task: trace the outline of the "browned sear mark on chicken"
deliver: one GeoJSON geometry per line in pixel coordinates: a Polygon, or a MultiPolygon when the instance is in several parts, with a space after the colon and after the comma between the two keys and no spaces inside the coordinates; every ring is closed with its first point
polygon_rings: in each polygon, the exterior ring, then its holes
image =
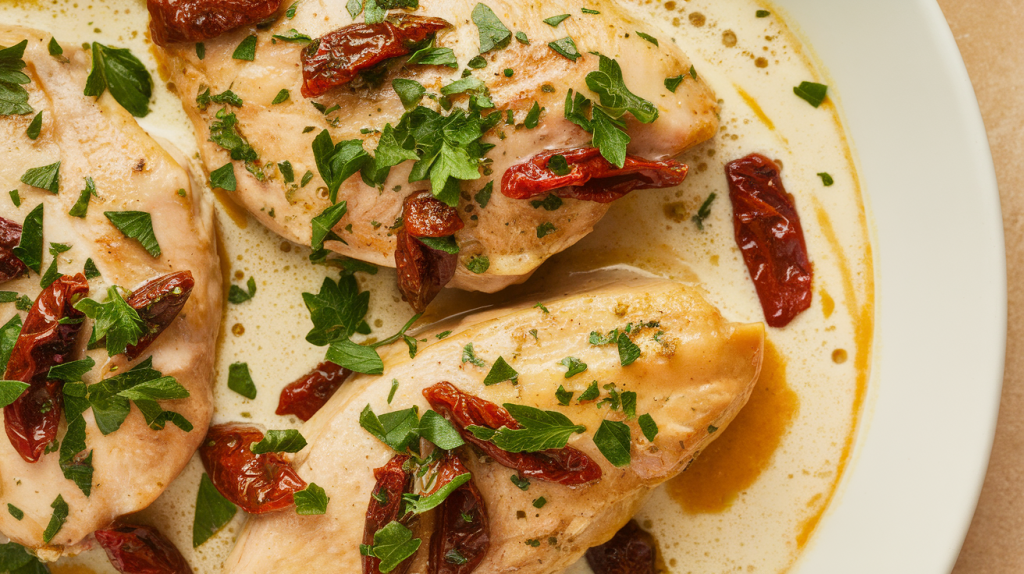
{"type": "Polygon", "coordinates": [[[319,96],[333,88],[350,82],[361,72],[374,67],[388,59],[408,55],[443,29],[450,27],[449,22],[438,18],[409,15],[395,15],[378,24],[353,24],[331,32],[312,42],[302,52],[303,85],[301,89],[302,95],[307,98],[319,96]]]}
{"type": "Polygon", "coordinates": [[[147,6],[151,17],[150,28],[153,42],[162,47],[175,42],[197,42],[217,37],[226,32],[244,26],[264,21],[276,13],[280,6],[281,0],[147,0],[147,6]]]}

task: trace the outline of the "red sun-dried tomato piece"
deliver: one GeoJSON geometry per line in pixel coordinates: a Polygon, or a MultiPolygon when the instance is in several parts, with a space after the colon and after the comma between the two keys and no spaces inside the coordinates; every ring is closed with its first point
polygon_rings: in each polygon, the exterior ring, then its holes
{"type": "Polygon", "coordinates": [[[20,243],[22,232],[22,225],[8,219],[0,217],[0,283],[8,281],[22,274],[26,268],[25,264],[14,254],[13,249],[20,243]]]}
{"type": "Polygon", "coordinates": [[[465,428],[471,425],[476,425],[496,429],[504,427],[517,430],[520,426],[507,410],[496,404],[462,392],[448,382],[440,382],[423,390],[424,395],[433,409],[450,421],[460,433],[464,440],[473,444],[504,466],[518,471],[520,476],[572,486],[586,485],[600,479],[602,475],[601,467],[586,454],[570,446],[533,453],[510,453],[489,442],[477,438],[465,428]]]}
{"type": "Polygon", "coordinates": [[[452,235],[465,227],[456,209],[435,198],[430,191],[425,190],[411,194],[404,202],[403,213],[403,224],[408,234],[414,237],[425,237],[438,238],[452,235]]]}
{"type": "Polygon", "coordinates": [[[222,424],[210,427],[207,436],[199,450],[204,466],[214,485],[221,494],[249,514],[260,514],[279,510],[292,506],[294,493],[305,488],[307,484],[279,453],[254,454],[251,450],[251,445],[263,439],[264,434],[255,427],[237,424],[222,424]]]}
{"type": "MultiPolygon", "coordinates": [[[[411,492],[413,483],[413,475],[405,470],[404,465],[411,457],[404,455],[396,455],[383,466],[374,470],[374,476],[377,481],[373,489],[366,515],[363,538],[363,545],[372,545],[374,541],[374,534],[389,523],[400,519],[403,494],[411,492]]],[[[362,564],[364,574],[379,574],[380,558],[363,555],[362,564]]],[[[412,560],[405,560],[392,570],[392,574],[405,574],[411,566],[412,560]]]]}
{"type": "Polygon", "coordinates": [[[609,203],[636,189],[663,188],[681,184],[688,172],[688,167],[674,160],[655,161],[627,154],[623,167],[619,168],[607,161],[596,147],[582,147],[578,148],[545,151],[522,163],[514,165],[507,169],[502,178],[501,187],[502,194],[513,199],[525,199],[552,192],[560,197],[609,203]],[[557,154],[565,158],[569,171],[564,175],[557,175],[548,163],[557,154]]]}
{"type": "Polygon", "coordinates": [[[760,154],[751,154],[727,164],[725,168],[730,190],[735,237],[759,297],[766,321],[771,327],[785,327],[797,315],[808,308],[811,302],[812,270],[799,216],[792,196],[785,191],[779,173],[780,169],[773,161],[760,154]]]}
{"type": "Polygon", "coordinates": [[[150,28],[152,40],[161,47],[176,42],[197,42],[217,37],[224,33],[240,27],[265,21],[276,13],[280,6],[282,0],[147,0],[147,6],[151,17],[150,28]]]}
{"type": "Polygon", "coordinates": [[[105,551],[111,563],[117,571],[126,574],[192,574],[192,570],[178,549],[155,528],[150,526],[123,524],[116,524],[105,529],[97,530],[94,534],[97,541],[105,551]]]}
{"type": "Polygon", "coordinates": [[[292,414],[304,421],[309,420],[331,397],[352,372],[331,362],[322,362],[311,371],[299,379],[286,386],[281,392],[278,406],[276,410],[276,415],[285,415],[292,414]]]}
{"type": "Polygon", "coordinates": [[[438,18],[410,15],[391,15],[383,22],[375,24],[353,24],[331,32],[312,42],[302,52],[303,85],[301,91],[303,96],[309,98],[321,95],[333,88],[347,83],[354,79],[359,72],[367,70],[388,59],[407,55],[442,29],[450,27],[448,22],[438,18]]]}
{"type": "Polygon", "coordinates": [[[422,191],[407,196],[403,208],[403,227],[397,232],[395,258],[399,289],[416,312],[420,314],[453,277],[458,264],[458,254],[431,248],[417,238],[438,238],[450,236],[464,227],[457,211],[432,196],[429,191],[422,191]]]}
{"type": "Polygon", "coordinates": [[[87,294],[90,287],[83,274],[61,276],[42,291],[28,313],[19,336],[14,346],[3,379],[29,383],[30,387],[16,400],[4,408],[5,431],[16,451],[28,462],[36,462],[49,444],[55,441],[63,408],[62,381],[47,378],[50,367],[61,364],[68,360],[73,352],[75,339],[81,327],[84,314],[73,307],[79,298],[87,294]],[[60,323],[65,317],[73,322],[60,323]]]}
{"type": "Polygon", "coordinates": [[[126,303],[137,311],[144,324],[145,331],[136,344],[127,346],[125,354],[130,361],[140,356],[150,345],[171,323],[186,303],[194,287],[195,282],[190,271],[180,271],[161,276],[146,283],[135,291],[127,298],[126,303]]]}
{"type": "Polygon", "coordinates": [[[588,549],[585,556],[588,564],[595,574],[656,574],[656,548],[653,537],[647,532],[641,529],[635,520],[630,520],[624,527],[617,532],[613,538],[604,544],[588,549]]]}
{"type": "MultiPolygon", "coordinates": [[[[430,548],[429,574],[470,574],[484,558],[489,547],[489,521],[483,498],[471,479],[452,492],[438,508],[430,548]]],[[[449,451],[439,462],[436,468],[438,473],[432,493],[449,483],[456,477],[469,472],[458,456],[449,451]]]]}

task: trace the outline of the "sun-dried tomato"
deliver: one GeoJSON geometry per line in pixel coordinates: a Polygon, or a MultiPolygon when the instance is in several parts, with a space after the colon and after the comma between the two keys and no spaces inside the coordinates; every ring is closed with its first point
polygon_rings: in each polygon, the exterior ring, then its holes
{"type": "Polygon", "coordinates": [[[451,26],[447,21],[438,18],[410,15],[391,15],[383,22],[375,24],[353,24],[331,32],[312,42],[302,52],[303,85],[301,91],[303,96],[309,98],[321,95],[333,88],[347,83],[354,79],[359,72],[367,70],[389,59],[407,55],[434,36],[439,31],[451,26]]]}
{"type": "Polygon", "coordinates": [[[197,42],[217,37],[226,32],[240,27],[265,21],[276,13],[280,6],[282,0],[147,0],[147,6],[151,17],[150,28],[152,39],[158,45],[163,46],[175,42],[197,42]]]}
{"type": "Polygon", "coordinates": [[[617,532],[613,538],[604,544],[590,549],[586,552],[586,561],[595,574],[656,574],[656,547],[653,537],[647,532],[641,529],[635,520],[631,520],[621,529],[617,532]]]}
{"type": "Polygon", "coordinates": [[[95,532],[95,537],[116,570],[124,574],[192,574],[192,570],[178,549],[154,527],[128,524],[117,524],[95,532]]]}
{"type": "Polygon", "coordinates": [[[331,362],[322,362],[311,371],[299,379],[286,386],[281,392],[276,414],[283,415],[293,414],[303,421],[309,420],[331,397],[352,372],[331,362]]]}
{"type": "Polygon", "coordinates": [[[199,450],[204,466],[214,485],[223,496],[250,514],[259,514],[283,509],[293,505],[293,494],[308,485],[279,453],[254,454],[249,446],[263,439],[264,434],[255,427],[237,424],[223,424],[212,426],[199,450]]]}
{"type": "Polygon", "coordinates": [[[688,167],[674,160],[653,161],[628,154],[622,168],[617,167],[606,160],[597,148],[591,147],[544,151],[523,163],[514,165],[507,169],[502,177],[501,190],[503,195],[515,199],[525,199],[553,192],[560,197],[608,203],[618,199],[636,189],[663,188],[681,184],[688,173],[688,167]],[[565,158],[569,171],[564,175],[557,175],[548,163],[557,154],[565,158]]]}
{"type": "MultiPolygon", "coordinates": [[[[374,534],[389,523],[400,519],[403,494],[411,492],[413,483],[413,474],[403,469],[410,457],[405,455],[395,455],[387,464],[374,470],[374,476],[377,481],[373,489],[366,515],[363,538],[363,545],[372,545],[374,541],[374,534]]],[[[363,555],[362,558],[363,574],[379,574],[380,558],[363,555]]],[[[392,574],[405,574],[411,566],[412,560],[405,560],[392,570],[392,574]]]]}
{"type": "MultiPolygon", "coordinates": [[[[484,558],[489,547],[489,524],[485,504],[479,491],[471,479],[454,490],[438,508],[430,548],[429,574],[471,574],[484,558]]],[[[438,463],[434,492],[452,481],[455,477],[469,472],[455,453],[449,451],[438,463]]]]}
{"type": "Polygon", "coordinates": [[[22,225],[2,217],[0,217],[0,284],[18,276],[24,272],[26,268],[25,264],[14,254],[13,249],[20,243],[22,232],[22,225]]]}
{"type": "Polygon", "coordinates": [[[416,312],[421,313],[432,300],[453,277],[458,263],[457,253],[450,253],[429,247],[417,238],[440,238],[450,236],[464,227],[457,210],[434,198],[429,191],[421,191],[407,196],[403,208],[403,226],[396,235],[397,242],[395,256],[399,289],[416,312]]]}
{"type": "Polygon", "coordinates": [[[403,224],[408,234],[414,237],[426,237],[437,238],[450,236],[464,228],[464,224],[456,209],[435,198],[430,191],[425,190],[411,194],[404,202],[403,213],[403,224]]]}
{"type": "Polygon", "coordinates": [[[489,442],[477,438],[465,429],[471,424],[496,429],[503,427],[516,430],[521,426],[503,407],[480,398],[464,393],[448,382],[440,382],[423,390],[424,395],[434,410],[441,414],[457,428],[464,440],[473,444],[504,466],[518,471],[521,477],[554,482],[569,486],[580,486],[599,480],[602,475],[601,467],[586,454],[570,446],[533,453],[510,453],[489,442]]]}
{"type": "Polygon", "coordinates": [[[812,270],[802,228],[793,197],[785,191],[779,173],[779,167],[771,160],[761,154],[751,154],[726,165],[736,240],[756,288],[767,323],[773,327],[784,327],[797,315],[808,308],[811,302],[812,270]]]}
{"type": "Polygon", "coordinates": [[[172,273],[153,279],[134,291],[126,301],[128,305],[135,309],[144,323],[145,332],[139,339],[136,345],[129,345],[126,349],[126,355],[129,361],[139,357],[160,334],[163,330],[167,328],[185,305],[194,287],[194,280],[190,271],[182,271],[172,273]]]}
{"type": "Polygon", "coordinates": [[[89,285],[83,274],[61,276],[42,291],[27,315],[10,357],[4,379],[29,383],[30,387],[16,400],[4,408],[6,433],[15,449],[26,462],[35,462],[55,439],[63,410],[62,381],[47,378],[50,367],[63,363],[70,358],[84,315],[73,307],[77,300],[88,293],[89,285]],[[61,323],[62,318],[70,321],[61,323]]]}

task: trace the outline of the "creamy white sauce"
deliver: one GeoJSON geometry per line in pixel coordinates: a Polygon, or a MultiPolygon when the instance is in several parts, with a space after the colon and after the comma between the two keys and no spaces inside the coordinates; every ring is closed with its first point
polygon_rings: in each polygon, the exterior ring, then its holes
{"type": "MultiPolygon", "coordinates": [[[[813,306],[785,329],[769,329],[770,339],[788,360],[788,384],[799,396],[799,412],[763,474],[723,513],[689,514],[660,488],[636,518],[656,535],[669,572],[786,571],[799,553],[798,534],[830,499],[855,418],[852,413],[857,387],[855,314],[870,300],[873,279],[868,228],[845,133],[830,105],[815,110],[793,94],[792,87],[805,80],[827,83],[821,70],[787,29],[775,7],[747,0],[691,0],[660,4],[638,3],[637,10],[649,14],[648,34],[682,46],[701,75],[714,87],[722,104],[720,135],[682,156],[692,169],[681,189],[639,191],[617,202],[592,235],[546,264],[521,292],[568,280],[568,272],[623,262],[663,276],[700,283],[728,318],[739,321],[762,321],[761,308],[735,242],[723,164],[754,151],[782,161],[786,189],[795,196],[815,268],[813,306]],[[845,290],[840,260],[816,213],[818,206],[828,215],[848,265],[853,288],[845,290]],[[689,219],[711,191],[718,195],[702,233],[689,219]],[[746,92],[775,126],[770,130],[737,89],[746,92]],[[835,299],[835,310],[827,319],[823,310],[822,290],[835,299]],[[849,352],[850,360],[837,365],[832,356],[837,348],[849,352]],[[836,184],[824,188],[817,172],[830,173],[836,184]],[[665,204],[676,204],[677,222],[666,215],[665,204]],[[755,18],[758,9],[771,10],[771,17],[755,18]]],[[[215,423],[237,421],[260,423],[268,428],[298,427],[298,419],[274,415],[280,389],[323,359],[323,350],[304,341],[310,323],[299,293],[316,290],[328,270],[307,264],[308,249],[288,244],[251,220],[241,229],[219,204],[217,216],[232,283],[241,285],[252,275],[259,289],[252,302],[227,306],[218,359],[215,423]],[[225,387],[229,364],[247,361],[260,394],[250,402],[225,387]]],[[[0,5],[0,21],[52,31],[61,42],[100,42],[129,48],[148,65],[157,84],[152,113],[139,124],[195,158],[196,144],[178,99],[161,83],[144,33],[149,21],[143,2],[136,0],[48,0],[22,2],[8,1],[0,5]]],[[[182,551],[197,574],[218,572],[244,517],[240,511],[232,523],[200,548],[192,550],[191,531],[195,498],[202,467],[197,457],[151,508],[130,519],[157,525],[182,551]]],[[[411,313],[397,295],[393,270],[383,269],[375,276],[360,276],[362,287],[372,291],[369,318],[376,334],[392,334],[411,313]]],[[[94,549],[53,565],[53,572],[113,572],[101,550],[94,549]]],[[[453,312],[500,301],[508,297],[448,292],[437,299],[436,309],[453,312]]],[[[589,571],[582,565],[572,573],[589,571]]]]}

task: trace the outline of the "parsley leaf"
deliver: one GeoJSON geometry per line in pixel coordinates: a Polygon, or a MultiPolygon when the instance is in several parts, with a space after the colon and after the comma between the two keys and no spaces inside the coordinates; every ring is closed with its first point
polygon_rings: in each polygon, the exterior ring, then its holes
{"type": "Polygon", "coordinates": [[[571,16],[568,14],[561,14],[544,19],[543,22],[549,25],[549,26],[556,27],[562,22],[571,16]]]}
{"type": "Polygon", "coordinates": [[[680,84],[683,82],[685,76],[683,74],[677,75],[679,76],[665,78],[664,83],[665,87],[671,92],[675,93],[680,84]]]}
{"type": "Polygon", "coordinates": [[[80,360],[67,362],[51,366],[48,372],[47,378],[60,380],[66,383],[70,383],[82,381],[84,375],[90,371],[95,365],[95,361],[91,357],[87,357],[80,360]]]}
{"type": "Polygon", "coordinates": [[[593,144],[600,149],[601,155],[611,163],[620,168],[624,166],[627,148],[631,138],[625,131],[625,123],[620,119],[616,119],[606,113],[604,109],[595,106],[593,110],[592,124],[593,128],[593,144]]]}
{"type": "Polygon", "coordinates": [[[699,230],[704,231],[704,222],[710,215],[710,206],[717,196],[712,191],[702,204],[695,215],[690,218],[695,224],[699,230]]]}
{"type": "Polygon", "coordinates": [[[283,103],[289,100],[290,96],[290,93],[288,89],[281,89],[270,104],[275,105],[283,103]]]}
{"type": "Polygon", "coordinates": [[[286,429],[284,430],[268,430],[263,439],[256,443],[250,444],[250,450],[255,454],[260,454],[281,452],[296,453],[303,449],[308,443],[298,430],[292,429],[286,429]]]}
{"type": "Polygon", "coordinates": [[[621,366],[628,366],[637,360],[641,355],[641,350],[629,337],[626,333],[620,333],[618,337],[617,344],[621,366]]]}
{"type": "MultiPolygon", "coordinates": [[[[222,108],[215,114],[216,120],[209,125],[210,135],[209,141],[216,143],[224,149],[230,152],[231,160],[244,160],[249,171],[255,171],[255,162],[258,158],[258,154],[240,133],[237,128],[238,124],[237,116],[233,113],[227,113],[226,108],[222,108]]],[[[261,174],[254,173],[261,180],[261,174]]]]}
{"type": "Polygon", "coordinates": [[[243,362],[237,362],[229,365],[228,382],[228,388],[249,399],[255,399],[257,395],[257,389],[252,379],[247,363],[243,362]]]}
{"type": "Polygon", "coordinates": [[[230,303],[235,304],[240,304],[250,300],[254,297],[257,288],[254,277],[250,276],[246,285],[248,290],[244,290],[235,284],[230,286],[228,298],[230,303]]]}
{"type": "Polygon", "coordinates": [[[318,134],[312,143],[312,148],[317,168],[329,191],[329,197],[332,204],[337,203],[337,194],[341,184],[347,179],[360,170],[370,157],[363,148],[362,141],[358,139],[347,140],[334,144],[329,132],[325,129],[318,134]]]}
{"type": "Polygon", "coordinates": [[[831,175],[826,172],[822,172],[817,174],[822,180],[824,186],[827,187],[834,185],[834,180],[831,175]]]}
{"type": "Polygon", "coordinates": [[[420,436],[419,432],[420,422],[418,418],[416,407],[382,414],[378,418],[368,403],[361,413],[359,419],[360,426],[369,433],[399,453],[404,452],[408,449],[418,450],[416,446],[420,436]]]}
{"type": "Polygon", "coordinates": [[[35,116],[26,130],[26,135],[32,140],[36,140],[40,134],[42,125],[42,116],[43,112],[39,111],[35,116]]]}
{"type": "Polygon", "coordinates": [[[608,108],[621,109],[629,112],[639,121],[646,124],[655,121],[659,115],[658,109],[653,103],[634,94],[626,87],[622,75],[621,68],[616,60],[600,55],[599,70],[588,73],[585,80],[588,87],[599,96],[601,105],[608,108]]]}
{"type": "Polygon", "coordinates": [[[15,207],[21,207],[21,199],[19,191],[16,189],[12,189],[9,193],[11,200],[15,207]]]}
{"type": "Polygon", "coordinates": [[[655,45],[656,46],[660,46],[659,41],[654,37],[640,31],[636,31],[636,34],[641,38],[655,45]]]}
{"type": "Polygon", "coordinates": [[[411,530],[396,521],[391,521],[373,535],[374,544],[370,546],[361,546],[360,551],[367,555],[380,559],[379,570],[385,574],[397,568],[401,563],[415,554],[420,546],[422,540],[413,538],[411,530]]]}
{"type": "Polygon", "coordinates": [[[313,40],[309,35],[299,32],[293,28],[283,34],[274,34],[272,38],[292,43],[307,43],[313,40]]]}
{"type": "Polygon", "coordinates": [[[303,293],[302,297],[314,327],[306,336],[306,340],[315,346],[325,346],[336,340],[347,339],[360,330],[369,307],[369,291],[359,291],[358,284],[354,276],[350,275],[335,281],[328,277],[324,279],[318,294],[303,293]]]}
{"type": "Polygon", "coordinates": [[[482,3],[478,3],[473,9],[471,17],[479,32],[480,54],[508,46],[512,36],[511,32],[500,20],[489,7],[482,3]]]}
{"type": "Polygon", "coordinates": [[[623,467],[629,465],[631,460],[630,451],[631,442],[630,435],[630,428],[624,423],[616,421],[604,420],[595,434],[594,439],[595,444],[608,461],[616,467],[623,467]]]}
{"type": "Polygon", "coordinates": [[[598,382],[595,380],[590,384],[584,392],[580,395],[578,399],[578,403],[581,403],[585,401],[595,400],[599,397],[600,393],[598,382]]]}
{"type": "Polygon", "coordinates": [[[567,356],[560,361],[559,363],[567,368],[567,372],[564,374],[564,378],[568,379],[587,370],[588,365],[575,357],[567,356]]]}
{"type": "MultiPolygon", "coordinates": [[[[24,516],[24,512],[20,509],[12,504],[8,503],[8,510],[12,517],[20,521],[24,516]]],[[[7,558],[9,557],[7,551],[3,551],[2,554],[7,558]]]]}
{"type": "Polygon", "coordinates": [[[510,429],[504,426],[496,430],[471,424],[467,428],[476,438],[489,441],[504,450],[515,453],[524,452],[538,452],[543,450],[564,448],[572,434],[585,432],[586,426],[576,425],[566,416],[554,411],[545,411],[529,406],[507,403],[503,405],[521,426],[521,429],[510,429]]]}
{"type": "Polygon", "coordinates": [[[596,15],[600,14],[601,12],[600,11],[583,7],[585,8],[581,8],[581,12],[585,14],[596,15]]]}
{"type": "Polygon", "coordinates": [[[31,113],[33,109],[28,103],[28,91],[20,84],[27,84],[31,81],[29,77],[21,71],[27,66],[23,59],[24,51],[28,43],[26,39],[13,46],[0,49],[0,115],[23,115],[31,113]]]}
{"type": "Polygon", "coordinates": [[[42,237],[43,229],[43,218],[44,208],[42,202],[28,214],[23,222],[22,233],[19,244],[12,249],[15,256],[25,264],[27,268],[39,273],[41,272],[43,245],[42,237]]]}
{"type": "Polygon", "coordinates": [[[758,18],[763,18],[767,17],[771,15],[771,11],[761,9],[755,12],[755,16],[758,18]]]}
{"type": "Polygon", "coordinates": [[[202,41],[195,44],[195,49],[196,55],[199,60],[205,60],[205,45],[202,41]]]}
{"type": "Polygon", "coordinates": [[[499,356],[490,369],[483,382],[486,387],[506,381],[517,381],[519,373],[507,363],[503,357],[499,356]]]}
{"type": "Polygon", "coordinates": [[[403,78],[397,78],[392,81],[392,86],[407,112],[416,108],[426,91],[425,87],[417,81],[403,78]]]}
{"type": "Polygon", "coordinates": [[[458,67],[458,62],[456,56],[451,48],[428,46],[417,51],[411,55],[407,61],[407,65],[431,65],[446,66],[454,69],[458,67]]]}
{"type": "Polygon", "coordinates": [[[126,372],[103,380],[88,387],[87,397],[88,403],[92,408],[97,426],[104,435],[108,435],[118,430],[130,412],[129,400],[133,401],[143,414],[149,426],[154,430],[161,430],[168,420],[187,432],[192,430],[192,424],[178,413],[162,410],[156,400],[169,400],[189,397],[188,391],[172,377],[166,377],[152,367],[151,357],[126,372]]]}
{"type": "Polygon", "coordinates": [[[577,46],[572,38],[567,36],[567,37],[548,43],[548,46],[558,54],[574,62],[582,56],[579,52],[577,46]]]}
{"type": "Polygon", "coordinates": [[[196,100],[197,108],[201,111],[205,111],[211,103],[224,104],[239,107],[243,106],[243,100],[230,90],[227,90],[219,94],[212,95],[209,87],[204,85],[199,88],[205,90],[197,94],[196,100]]]}
{"type": "Polygon", "coordinates": [[[54,194],[58,194],[60,178],[59,173],[61,161],[44,166],[29,169],[21,176],[21,182],[34,187],[46,190],[54,194]]]}
{"type": "Polygon", "coordinates": [[[806,101],[814,107],[818,108],[824,100],[827,94],[827,86],[822,84],[804,81],[797,87],[792,88],[795,94],[806,101]]]}
{"type": "Polygon", "coordinates": [[[108,355],[112,357],[125,352],[126,346],[137,344],[139,337],[145,332],[145,325],[138,312],[123,299],[117,286],[110,286],[107,291],[108,295],[106,303],[99,303],[91,299],[84,298],[73,306],[94,321],[93,328],[89,343],[90,346],[105,338],[108,355]]]}
{"type": "Polygon", "coordinates": [[[486,363],[475,355],[475,352],[472,341],[464,347],[462,354],[461,362],[466,363],[468,362],[479,367],[485,367],[486,363]]]}
{"type": "Polygon", "coordinates": [[[521,490],[525,491],[529,490],[530,482],[527,478],[522,478],[517,474],[512,474],[510,477],[511,482],[518,488],[521,490]]]}
{"type": "Polygon", "coordinates": [[[92,67],[85,84],[84,95],[100,97],[107,88],[118,103],[134,116],[143,117],[149,113],[149,101],[152,96],[153,81],[145,66],[128,49],[116,48],[93,42],[91,47],[92,57],[92,67]]]}
{"type": "Polygon", "coordinates": [[[326,354],[326,360],[348,369],[354,372],[378,375],[383,373],[383,362],[374,347],[360,345],[347,339],[332,342],[326,354]]]}
{"type": "Polygon", "coordinates": [[[427,410],[420,419],[418,427],[418,434],[423,438],[428,440],[439,448],[447,450],[451,450],[462,446],[464,442],[461,436],[448,420],[439,414],[432,410],[427,410]]]}
{"type": "Polygon", "coordinates": [[[197,494],[192,533],[194,549],[209,539],[228,523],[233,518],[237,511],[237,507],[231,502],[221,495],[212,482],[207,474],[203,473],[197,494]]]}
{"type": "Polygon", "coordinates": [[[542,238],[556,231],[557,229],[552,222],[545,222],[537,226],[536,231],[537,238],[542,238]]]}
{"type": "MultiPolygon", "coordinates": [[[[547,211],[554,211],[560,208],[563,203],[562,199],[553,194],[550,194],[542,200],[534,200],[530,202],[531,206],[536,209],[538,208],[542,208],[547,211]]],[[[552,157],[548,167],[551,168],[551,163],[554,163],[554,159],[561,157],[563,162],[565,161],[563,156],[557,155],[552,157]]],[[[551,170],[558,175],[566,175],[557,173],[554,169],[551,170]]]]}
{"type": "Polygon", "coordinates": [[[53,512],[49,522],[43,533],[43,541],[48,544],[60,530],[63,526],[69,514],[69,507],[60,494],[51,505],[53,512]]]}
{"type": "Polygon", "coordinates": [[[529,45],[530,43],[528,37],[523,31],[518,31],[515,33],[515,37],[518,42],[525,45],[529,45]]]}
{"type": "Polygon", "coordinates": [[[653,419],[650,414],[643,414],[638,419],[638,423],[645,437],[649,442],[653,442],[659,431],[657,424],[653,419]]]}
{"type": "Polygon", "coordinates": [[[235,49],[232,55],[232,59],[247,61],[254,61],[256,52],[257,42],[257,35],[250,35],[243,39],[235,49]]]}
{"type": "Polygon", "coordinates": [[[344,216],[347,211],[347,201],[342,201],[329,207],[312,219],[312,225],[311,246],[315,253],[323,248],[323,242],[328,240],[344,241],[338,236],[332,230],[344,216]]]}
{"type": "Polygon", "coordinates": [[[95,278],[102,276],[98,269],[95,263],[91,258],[87,258],[87,259],[84,265],[83,272],[87,280],[95,278]]]}
{"type": "MultiPolygon", "coordinates": [[[[0,329],[0,376],[6,372],[6,368],[23,325],[20,315],[14,314],[0,329]]],[[[0,390],[0,404],[6,400],[6,396],[2,390],[0,390]]],[[[20,390],[10,401],[3,405],[9,404],[21,394],[20,390]]]]}
{"type": "Polygon", "coordinates": [[[542,109],[535,100],[533,104],[528,112],[523,125],[528,129],[533,129],[537,127],[539,123],[539,119],[542,111],[542,109]]]}
{"type": "Polygon", "coordinates": [[[87,214],[90,198],[98,196],[93,178],[89,177],[85,177],[85,187],[81,192],[77,201],[68,213],[71,216],[79,218],[85,218],[87,214]]]}
{"type": "Polygon", "coordinates": [[[20,397],[29,386],[27,383],[16,381],[0,380],[0,407],[5,407],[11,404],[20,397]]]}
{"type": "Polygon", "coordinates": [[[486,207],[490,200],[493,192],[493,180],[487,182],[481,190],[474,195],[474,200],[479,204],[481,208],[486,208],[486,207]]]}
{"type": "Polygon", "coordinates": [[[216,188],[223,189],[227,191],[236,191],[237,185],[237,181],[234,172],[232,162],[228,163],[210,173],[210,184],[212,188],[216,188]]]}
{"type": "Polygon", "coordinates": [[[294,494],[294,500],[296,507],[296,513],[300,515],[324,515],[330,499],[326,494],[325,490],[314,483],[310,483],[306,488],[294,494]]]}
{"type": "Polygon", "coordinates": [[[450,254],[459,254],[459,247],[454,235],[439,238],[427,237],[419,237],[415,239],[428,247],[428,248],[450,254]]]}
{"type": "Polygon", "coordinates": [[[150,255],[155,258],[161,256],[161,250],[154,232],[151,215],[147,212],[137,211],[107,211],[103,213],[111,223],[128,238],[137,240],[150,255]]]}
{"type": "Polygon", "coordinates": [[[441,504],[453,492],[458,488],[471,480],[472,474],[467,472],[454,477],[447,483],[432,494],[425,496],[409,495],[405,495],[405,500],[409,503],[404,507],[404,512],[411,512],[417,514],[421,514],[433,509],[441,504]]]}
{"type": "Polygon", "coordinates": [[[632,391],[623,391],[620,395],[622,409],[629,419],[636,418],[636,414],[637,394],[632,391]]]}
{"type": "Polygon", "coordinates": [[[561,406],[569,406],[570,403],[574,394],[574,392],[566,390],[561,383],[555,393],[556,398],[561,406]]]}

